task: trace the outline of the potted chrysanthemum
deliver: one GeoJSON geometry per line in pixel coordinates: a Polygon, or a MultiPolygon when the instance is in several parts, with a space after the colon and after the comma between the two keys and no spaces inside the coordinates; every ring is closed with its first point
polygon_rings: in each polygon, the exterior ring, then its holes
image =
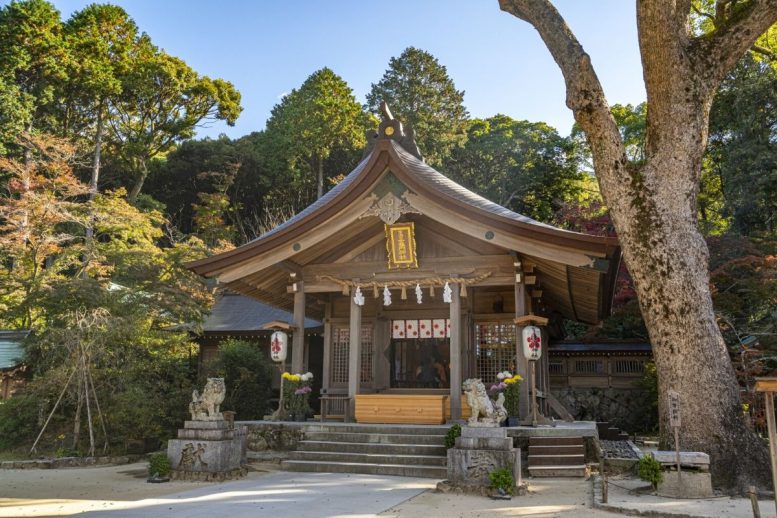
{"type": "Polygon", "coordinates": [[[493,394],[503,393],[505,398],[504,406],[508,415],[507,426],[518,426],[519,422],[519,415],[520,387],[519,382],[524,379],[518,374],[514,375],[508,371],[504,371],[497,374],[497,381],[490,389],[493,394]]]}

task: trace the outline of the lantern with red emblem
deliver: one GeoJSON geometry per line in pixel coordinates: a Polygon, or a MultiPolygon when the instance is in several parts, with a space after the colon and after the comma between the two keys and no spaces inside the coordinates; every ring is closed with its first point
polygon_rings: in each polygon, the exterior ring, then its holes
{"type": "Polygon", "coordinates": [[[524,356],[529,360],[535,361],[540,359],[542,352],[542,341],[541,328],[534,326],[526,326],[522,332],[522,337],[524,356]]]}
{"type": "Polygon", "coordinates": [[[271,341],[270,348],[272,361],[283,362],[286,360],[287,354],[288,337],[286,333],[282,331],[275,331],[271,336],[271,341]]]}

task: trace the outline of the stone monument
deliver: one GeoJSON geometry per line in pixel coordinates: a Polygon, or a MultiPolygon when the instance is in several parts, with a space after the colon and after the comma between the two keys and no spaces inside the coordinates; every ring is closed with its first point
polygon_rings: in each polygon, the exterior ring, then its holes
{"type": "Polygon", "coordinates": [[[184,428],[178,430],[178,438],[168,441],[167,453],[172,469],[171,478],[180,480],[215,481],[243,476],[246,472],[242,465],[246,457],[246,426],[234,426],[234,421],[225,419],[219,408],[224,399],[226,390],[223,378],[209,378],[201,395],[195,388],[192,395],[192,401],[189,405],[191,420],[185,421],[184,428]]]}
{"type": "Polygon", "coordinates": [[[709,468],[709,455],[703,452],[679,452],[679,458],[680,470],[671,468],[677,468],[677,452],[671,451],[656,451],[649,453],[664,467],[663,479],[658,485],[656,493],[660,496],[675,498],[708,498],[714,496],[709,468]]]}
{"type": "Polygon", "coordinates": [[[448,480],[438,487],[442,490],[452,490],[486,495],[491,493],[489,474],[498,469],[508,468],[514,475],[515,480],[519,481],[520,461],[520,450],[513,447],[512,438],[507,436],[507,429],[500,426],[507,417],[507,413],[503,405],[504,395],[500,394],[496,402],[491,401],[481,380],[477,379],[467,379],[462,386],[472,413],[466,425],[462,426],[461,436],[456,439],[455,447],[449,449],[447,453],[447,470],[448,480]]]}

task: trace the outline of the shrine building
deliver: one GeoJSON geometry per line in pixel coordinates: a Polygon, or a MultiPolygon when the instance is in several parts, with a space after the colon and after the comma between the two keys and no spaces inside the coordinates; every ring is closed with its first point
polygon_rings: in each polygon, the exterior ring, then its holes
{"type": "MultiPolygon", "coordinates": [[[[363,159],[343,181],[299,214],[258,238],[237,248],[188,264],[193,271],[216,280],[227,289],[292,312],[291,373],[308,370],[304,331],[307,318],[323,322],[322,414],[344,414],[356,422],[433,424],[460,419],[467,411],[461,392],[462,380],[475,377],[492,384],[500,371],[518,372],[527,380],[528,365],[520,344],[521,328],[528,324],[541,325],[544,344],[565,319],[596,325],[609,314],[621,253],[616,239],[572,232],[544,224],[500,206],[460,186],[424,162],[409,131],[387,113],[371,139],[363,159]]],[[[537,395],[550,397],[550,378],[547,353],[537,363],[537,395]]],[[[522,383],[521,414],[527,416],[529,383],[522,383]]]]}

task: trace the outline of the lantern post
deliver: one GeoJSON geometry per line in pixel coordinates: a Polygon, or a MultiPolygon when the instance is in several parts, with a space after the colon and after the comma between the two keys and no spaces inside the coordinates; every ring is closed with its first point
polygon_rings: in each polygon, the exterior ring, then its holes
{"type": "Polygon", "coordinates": [[[286,322],[274,321],[264,325],[262,329],[273,330],[270,340],[270,356],[273,361],[277,362],[281,374],[280,379],[280,385],[278,417],[281,421],[285,418],[284,403],[284,379],[283,374],[285,371],[285,364],[288,353],[288,336],[287,331],[294,328],[286,322]]]}
{"type": "Polygon", "coordinates": [[[537,409],[536,394],[537,390],[536,375],[536,362],[541,358],[542,352],[542,336],[540,328],[531,325],[523,328],[522,333],[522,343],[524,352],[524,356],[529,361],[531,366],[532,398],[532,426],[537,426],[537,409]]]}

